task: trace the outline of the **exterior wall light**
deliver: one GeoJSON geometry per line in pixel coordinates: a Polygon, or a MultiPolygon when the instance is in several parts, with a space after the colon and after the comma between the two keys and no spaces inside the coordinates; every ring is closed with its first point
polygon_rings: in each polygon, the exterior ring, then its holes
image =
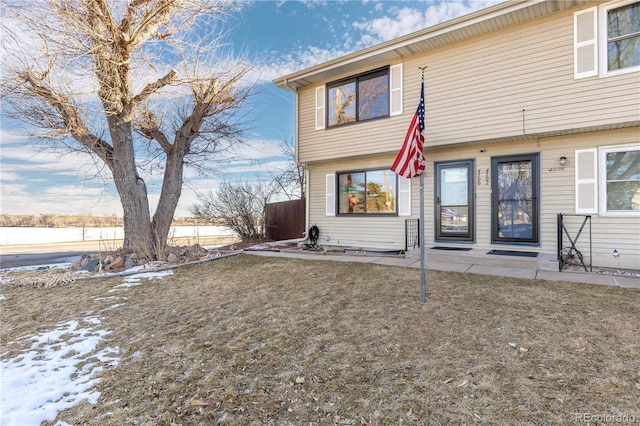
{"type": "Polygon", "coordinates": [[[560,165],[563,166],[567,163],[567,158],[565,156],[561,156],[559,160],[560,165]]]}

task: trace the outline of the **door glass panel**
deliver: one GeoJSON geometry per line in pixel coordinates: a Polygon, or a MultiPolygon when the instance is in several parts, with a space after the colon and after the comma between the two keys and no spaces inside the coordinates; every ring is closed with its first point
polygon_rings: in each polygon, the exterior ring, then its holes
{"type": "Polygon", "coordinates": [[[459,233],[468,231],[468,171],[467,167],[453,167],[440,169],[441,194],[440,211],[441,218],[440,223],[440,231],[443,233],[452,232],[459,233]]]}
{"type": "Polygon", "coordinates": [[[524,241],[534,241],[534,234],[535,206],[533,193],[534,177],[533,163],[530,159],[521,161],[514,161],[498,162],[495,170],[497,181],[497,202],[495,206],[497,217],[497,240],[524,241]]]}
{"type": "Polygon", "coordinates": [[[473,224],[472,193],[473,187],[472,176],[473,160],[436,164],[437,192],[436,219],[436,239],[469,241],[473,240],[473,224]]]}

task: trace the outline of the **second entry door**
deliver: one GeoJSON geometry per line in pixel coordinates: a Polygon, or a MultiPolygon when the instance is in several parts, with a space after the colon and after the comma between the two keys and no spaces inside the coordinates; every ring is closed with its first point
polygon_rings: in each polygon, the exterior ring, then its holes
{"type": "Polygon", "coordinates": [[[474,164],[473,160],[435,163],[436,179],[436,210],[435,214],[436,224],[436,240],[461,241],[472,241],[474,236],[473,186],[473,172],[474,164]]]}

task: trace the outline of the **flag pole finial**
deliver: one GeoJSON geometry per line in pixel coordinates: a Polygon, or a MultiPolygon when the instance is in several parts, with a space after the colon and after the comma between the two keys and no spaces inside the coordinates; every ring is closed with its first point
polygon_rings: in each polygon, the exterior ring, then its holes
{"type": "Polygon", "coordinates": [[[423,67],[418,67],[418,68],[421,72],[421,76],[423,82],[424,80],[424,72],[426,68],[427,70],[428,66],[421,66],[423,67]]]}

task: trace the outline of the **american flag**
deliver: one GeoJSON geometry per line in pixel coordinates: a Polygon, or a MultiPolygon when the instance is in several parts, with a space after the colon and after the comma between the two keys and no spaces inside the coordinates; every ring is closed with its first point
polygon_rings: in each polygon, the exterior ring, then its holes
{"type": "Polygon", "coordinates": [[[426,160],[423,153],[424,135],[423,137],[424,127],[424,114],[425,110],[424,103],[424,81],[422,81],[421,86],[420,102],[407,132],[402,148],[399,153],[392,166],[391,170],[406,178],[412,178],[421,175],[425,169],[426,160]]]}

